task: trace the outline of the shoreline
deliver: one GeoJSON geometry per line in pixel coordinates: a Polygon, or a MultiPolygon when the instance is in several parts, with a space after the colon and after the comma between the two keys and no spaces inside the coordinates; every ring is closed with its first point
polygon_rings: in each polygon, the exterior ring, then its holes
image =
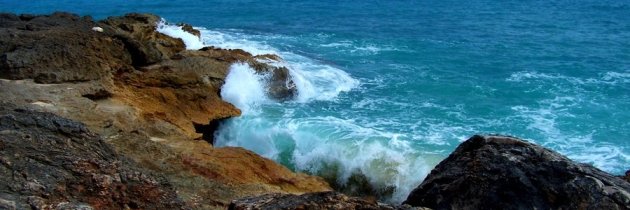
{"type": "MultiPolygon", "coordinates": [[[[2,52],[3,58],[0,102],[11,104],[17,108],[5,111],[4,117],[19,109],[26,109],[50,113],[82,123],[119,154],[158,177],[164,177],[174,189],[168,193],[176,193],[184,208],[204,209],[211,208],[226,208],[233,200],[270,193],[283,193],[300,194],[333,190],[322,178],[293,172],[281,165],[245,149],[230,147],[214,148],[212,137],[218,121],[240,115],[241,110],[220,98],[220,92],[232,65],[236,63],[246,63],[258,73],[271,75],[270,86],[265,91],[275,99],[288,100],[296,94],[295,85],[286,85],[292,82],[287,68],[260,63],[259,58],[280,60],[276,55],[253,55],[242,50],[228,50],[211,47],[190,50],[183,40],[162,34],[157,29],[160,18],[154,15],[132,14],[121,17],[112,17],[96,22],[88,18],[65,13],[56,13],[49,16],[16,15],[6,14],[0,16],[7,30],[0,34],[7,43],[2,52]]],[[[35,196],[40,196],[38,207],[62,205],[58,200],[48,199],[42,194],[58,192],[46,186],[44,192],[28,191],[35,196]]],[[[353,200],[355,209],[362,205],[378,208],[395,208],[375,201],[353,200]]],[[[114,197],[110,208],[139,205],[114,197]]],[[[96,206],[80,194],[68,199],[81,205],[85,203],[96,206]]],[[[14,207],[22,206],[27,198],[13,197],[14,207]]],[[[342,195],[325,194],[336,198],[338,202],[347,202],[342,195]]],[[[627,186],[614,182],[620,191],[627,192],[627,186]]],[[[193,34],[200,33],[187,26],[187,31],[193,34]]],[[[426,207],[427,203],[405,202],[426,207]]],[[[440,209],[443,203],[428,207],[440,209]]],[[[565,160],[571,167],[572,161],[565,160]]]]}

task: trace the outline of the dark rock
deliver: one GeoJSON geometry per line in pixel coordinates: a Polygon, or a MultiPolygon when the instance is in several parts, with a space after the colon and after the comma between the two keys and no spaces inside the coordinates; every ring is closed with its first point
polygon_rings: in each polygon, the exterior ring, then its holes
{"type": "Polygon", "coordinates": [[[118,209],[131,208],[154,209],[181,209],[184,204],[177,197],[174,191],[164,178],[154,175],[139,168],[133,163],[119,156],[98,136],[88,131],[83,124],[47,113],[12,108],[11,104],[1,104],[0,109],[0,208],[32,209],[118,209]]]}
{"type": "Polygon", "coordinates": [[[604,172],[589,165],[576,163],[557,153],[534,144],[510,137],[496,136],[473,136],[462,144],[446,159],[440,163],[416,189],[412,192],[404,203],[414,206],[421,206],[436,209],[630,209],[630,184],[619,178],[604,172]]]}
{"type": "Polygon", "coordinates": [[[248,197],[233,201],[230,205],[228,209],[233,210],[260,209],[331,209],[329,210],[337,209],[341,210],[360,209],[368,210],[369,209],[388,209],[392,210],[397,209],[412,209],[423,210],[428,208],[419,208],[406,205],[398,206],[393,206],[381,203],[371,200],[366,200],[353,197],[349,197],[343,194],[336,192],[320,192],[316,193],[308,193],[300,195],[286,194],[269,194],[258,196],[248,197]]]}
{"type": "Polygon", "coordinates": [[[269,74],[266,81],[267,87],[266,87],[268,95],[272,98],[279,100],[289,100],[294,98],[297,94],[297,88],[293,80],[290,75],[289,70],[285,67],[278,67],[258,62],[249,62],[250,66],[254,68],[258,73],[265,74],[269,74]]]}
{"type": "Polygon", "coordinates": [[[625,180],[630,183],[630,170],[626,171],[624,175],[620,176],[619,177],[625,180]]]}
{"type": "Polygon", "coordinates": [[[77,82],[102,79],[107,78],[113,72],[123,68],[130,63],[130,56],[126,51],[122,42],[90,29],[97,25],[88,18],[84,18],[68,13],[55,13],[51,15],[34,16],[30,15],[22,15],[18,16],[9,14],[0,15],[0,27],[4,29],[0,31],[0,78],[9,79],[33,79],[39,83],[77,82]]]}
{"type": "Polygon", "coordinates": [[[196,132],[202,134],[202,139],[213,145],[214,143],[214,135],[216,131],[221,123],[230,118],[223,118],[221,119],[213,119],[207,124],[200,124],[193,122],[194,127],[196,132]]]}
{"type": "Polygon", "coordinates": [[[97,89],[95,91],[83,94],[82,97],[84,97],[94,101],[99,100],[100,100],[112,97],[112,93],[105,89],[97,89]]]}
{"type": "Polygon", "coordinates": [[[161,20],[158,16],[147,14],[139,14],[134,13],[119,17],[111,17],[101,21],[105,34],[115,37],[123,42],[132,57],[134,66],[138,67],[156,63],[160,61],[168,59],[172,56],[181,51],[185,50],[185,44],[181,39],[168,36],[156,31],[157,23],[161,20]]]}

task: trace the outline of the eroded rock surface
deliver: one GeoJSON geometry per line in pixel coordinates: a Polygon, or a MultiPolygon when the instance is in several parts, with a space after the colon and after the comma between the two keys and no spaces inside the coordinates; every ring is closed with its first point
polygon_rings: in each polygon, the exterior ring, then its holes
{"type": "Polygon", "coordinates": [[[9,79],[33,79],[39,83],[51,83],[74,82],[97,80],[109,78],[113,72],[127,68],[126,64],[131,62],[131,58],[122,42],[105,34],[91,30],[96,24],[88,17],[81,17],[67,13],[55,13],[47,16],[40,16],[5,14],[0,14],[0,69],[0,78],[9,79]]]}
{"type": "Polygon", "coordinates": [[[416,189],[412,192],[404,203],[414,206],[421,206],[436,209],[630,209],[630,184],[619,178],[604,172],[589,165],[576,163],[557,153],[534,144],[510,137],[496,136],[474,136],[461,144],[447,159],[440,163],[416,189]]]}
{"type": "Polygon", "coordinates": [[[395,210],[393,209],[402,210],[408,209],[423,210],[428,210],[427,208],[413,207],[407,205],[397,206],[393,206],[381,203],[375,201],[352,197],[347,196],[337,192],[320,192],[318,193],[307,193],[302,195],[282,194],[269,194],[253,197],[248,197],[233,201],[230,205],[228,209],[233,210],[265,209],[319,209],[342,210],[362,209],[366,210],[370,209],[395,210]]]}
{"type": "Polygon", "coordinates": [[[122,209],[126,208],[141,209],[186,209],[185,204],[177,196],[173,188],[164,177],[155,175],[116,154],[113,149],[98,136],[87,129],[83,124],[51,114],[15,108],[9,104],[0,104],[0,175],[0,199],[5,206],[0,208],[32,209],[122,209]]]}

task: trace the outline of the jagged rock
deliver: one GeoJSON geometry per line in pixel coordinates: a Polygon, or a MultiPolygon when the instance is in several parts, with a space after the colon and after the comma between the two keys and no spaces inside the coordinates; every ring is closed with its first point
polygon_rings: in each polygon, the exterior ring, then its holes
{"type": "Polygon", "coordinates": [[[368,200],[347,196],[337,192],[319,192],[317,193],[308,193],[300,195],[288,194],[268,194],[260,196],[248,197],[233,201],[230,205],[228,209],[233,210],[266,209],[316,209],[345,210],[360,209],[369,210],[367,209],[400,210],[412,209],[421,210],[428,210],[427,208],[413,207],[407,205],[397,206],[393,206],[377,202],[372,200],[368,200]]]}
{"type": "Polygon", "coordinates": [[[589,165],[576,163],[557,153],[534,144],[510,137],[496,136],[474,136],[461,144],[447,159],[440,163],[416,189],[412,192],[404,203],[414,206],[421,206],[436,209],[630,209],[630,184],[619,178],[604,172],[589,165]]]}
{"type": "Polygon", "coordinates": [[[104,79],[111,77],[112,72],[127,69],[127,65],[131,63],[131,58],[121,41],[90,29],[96,25],[89,17],[80,17],[76,15],[67,13],[55,13],[51,15],[40,16],[4,14],[0,15],[0,43],[0,78],[9,79],[33,79],[39,83],[77,82],[104,79]]]}
{"type": "Polygon", "coordinates": [[[0,207],[23,209],[29,208],[40,209],[116,209],[131,208],[154,209],[180,209],[185,208],[184,204],[177,196],[174,190],[163,177],[157,176],[138,167],[133,163],[119,156],[98,136],[90,132],[83,124],[51,114],[15,108],[9,104],[0,104],[0,207]]]}
{"type": "Polygon", "coordinates": [[[104,28],[104,33],[121,40],[131,55],[134,66],[138,67],[156,63],[160,61],[168,59],[177,53],[185,50],[185,44],[181,39],[168,36],[156,31],[157,24],[160,20],[159,16],[148,14],[139,14],[134,13],[119,17],[110,17],[102,21],[100,25],[104,28]]]}
{"type": "Polygon", "coordinates": [[[179,23],[178,26],[182,27],[182,31],[183,30],[196,36],[200,38],[201,36],[201,32],[198,30],[193,28],[193,26],[189,24],[185,23],[179,23]]]}

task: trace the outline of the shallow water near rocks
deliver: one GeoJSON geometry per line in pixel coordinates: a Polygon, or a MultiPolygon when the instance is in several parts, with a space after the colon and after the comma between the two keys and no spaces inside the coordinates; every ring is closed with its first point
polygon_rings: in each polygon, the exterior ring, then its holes
{"type": "Polygon", "coordinates": [[[293,169],[326,176],[341,185],[357,182],[356,172],[365,174],[358,182],[367,182],[388,201],[399,202],[426,176],[430,169],[449,154],[459,143],[475,133],[498,133],[527,139],[555,150],[575,160],[592,164],[608,172],[620,174],[630,165],[630,23],[630,3],[615,1],[556,1],[552,2],[488,1],[459,2],[443,1],[296,2],[282,1],[84,1],[37,1],[31,2],[8,0],[0,4],[0,11],[20,13],[48,13],[59,10],[91,15],[97,19],[129,12],[152,12],[172,23],[185,22],[202,28],[202,44],[228,48],[241,48],[254,54],[276,53],[285,59],[277,65],[289,66],[299,92],[295,100],[279,102],[268,99],[260,90],[265,90],[262,75],[255,75],[247,65],[235,65],[222,92],[223,97],[243,110],[243,116],[226,122],[217,134],[217,145],[241,146],[273,159],[293,169]]]}

